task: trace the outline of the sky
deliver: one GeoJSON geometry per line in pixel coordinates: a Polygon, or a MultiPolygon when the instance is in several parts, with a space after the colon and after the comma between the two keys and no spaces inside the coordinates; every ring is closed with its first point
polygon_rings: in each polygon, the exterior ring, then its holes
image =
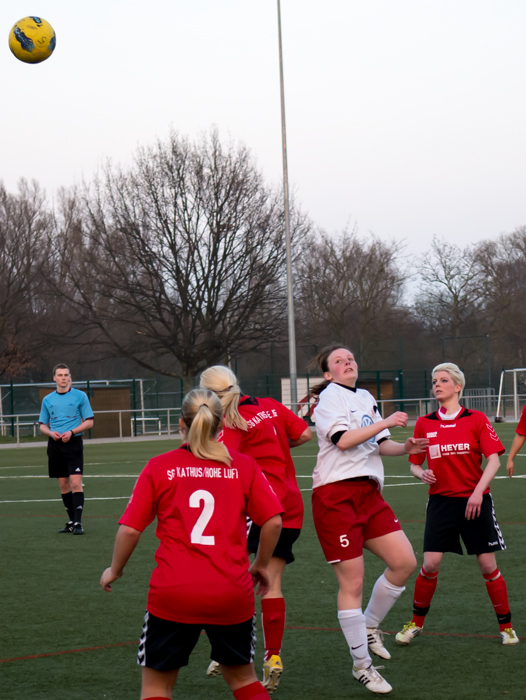
{"type": "MultiPolygon", "coordinates": [[[[317,225],[332,234],[355,224],[364,239],[372,233],[385,240],[405,241],[409,255],[426,251],[434,235],[464,247],[526,224],[526,1],[517,0],[282,0],[282,15],[289,180],[296,199],[317,225]]],[[[193,139],[217,125],[221,138],[246,143],[269,183],[281,183],[282,171],[278,46],[276,0],[92,0],[88,4],[62,0],[1,0],[0,15],[5,41],[0,47],[1,107],[0,114],[0,180],[14,193],[19,178],[36,179],[52,198],[58,187],[89,180],[105,161],[128,165],[136,148],[166,138],[171,128],[193,139]],[[19,18],[36,13],[51,23],[57,34],[56,52],[43,64],[26,65],[11,56],[7,41],[10,28],[19,18]]]]}

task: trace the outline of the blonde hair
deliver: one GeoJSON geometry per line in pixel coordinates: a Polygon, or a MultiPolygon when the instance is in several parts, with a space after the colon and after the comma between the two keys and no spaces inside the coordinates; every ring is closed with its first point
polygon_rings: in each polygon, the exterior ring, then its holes
{"type": "Polygon", "coordinates": [[[241,391],[236,376],[228,367],[220,365],[215,365],[205,370],[201,375],[200,382],[200,386],[214,392],[219,398],[221,402],[226,427],[231,428],[237,428],[247,431],[248,425],[244,418],[240,415],[238,407],[241,391]]]}
{"type": "Polygon", "coordinates": [[[465,375],[456,364],[450,363],[443,363],[436,366],[432,371],[432,378],[438,372],[443,371],[448,373],[451,377],[455,383],[461,386],[461,390],[458,397],[459,399],[462,397],[463,391],[465,387],[465,375]]]}
{"type": "Polygon", "coordinates": [[[200,459],[207,459],[222,462],[230,466],[231,458],[226,447],[215,439],[221,424],[223,411],[220,400],[213,392],[205,389],[195,389],[187,394],[183,402],[181,411],[183,420],[188,429],[187,442],[192,453],[200,459]]]}

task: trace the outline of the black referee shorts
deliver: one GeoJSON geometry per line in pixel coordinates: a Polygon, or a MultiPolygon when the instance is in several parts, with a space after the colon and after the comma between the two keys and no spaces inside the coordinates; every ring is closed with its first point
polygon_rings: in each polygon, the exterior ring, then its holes
{"type": "Polygon", "coordinates": [[[190,655],[197,643],[202,630],[206,632],[211,644],[211,659],[227,666],[251,664],[254,659],[256,640],[256,615],[242,623],[230,625],[200,624],[190,624],[164,620],[146,611],[137,657],[137,664],[161,671],[174,670],[188,665],[190,655]]]}
{"type": "MultiPolygon", "coordinates": [[[[272,556],[285,559],[287,564],[292,563],[295,559],[292,549],[293,545],[300,536],[301,530],[293,528],[282,528],[278,542],[272,556]]],[[[261,528],[252,522],[248,531],[247,538],[247,552],[254,553],[258,550],[261,528]]]]}
{"type": "Polygon", "coordinates": [[[474,519],[468,520],[465,515],[468,498],[442,496],[436,494],[430,495],[427,506],[426,522],[424,536],[424,552],[451,552],[463,555],[460,538],[464,543],[468,554],[475,555],[507,549],[496,518],[492,497],[489,493],[483,496],[480,515],[474,519]]]}
{"type": "Polygon", "coordinates": [[[83,475],[83,440],[81,436],[77,436],[70,438],[69,442],[56,441],[49,437],[47,449],[48,461],[48,473],[50,478],[67,478],[72,475],[78,474],[83,475]]]}

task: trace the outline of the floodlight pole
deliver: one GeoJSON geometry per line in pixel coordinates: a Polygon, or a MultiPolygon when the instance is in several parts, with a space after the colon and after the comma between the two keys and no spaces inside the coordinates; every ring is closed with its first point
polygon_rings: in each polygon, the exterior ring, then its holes
{"type": "Polygon", "coordinates": [[[283,167],[284,204],[285,212],[286,251],[287,281],[288,323],[289,358],[290,388],[291,409],[296,411],[298,402],[297,391],[297,369],[294,312],[293,286],[291,252],[289,197],[287,155],[285,109],[283,64],[282,43],[281,20],[280,0],[277,0],[278,18],[279,52],[281,107],[282,141],[283,167]]]}

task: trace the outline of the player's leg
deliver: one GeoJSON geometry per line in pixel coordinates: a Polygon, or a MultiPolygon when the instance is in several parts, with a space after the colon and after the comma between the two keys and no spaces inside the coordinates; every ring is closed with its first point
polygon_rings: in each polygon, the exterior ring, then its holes
{"type": "Polygon", "coordinates": [[[68,520],[65,526],[58,532],[68,534],[73,531],[74,515],[72,493],[69,481],[69,472],[66,458],[62,447],[63,443],[54,440],[49,438],[47,447],[48,465],[48,473],[50,478],[56,478],[58,482],[63,503],[68,515],[68,520]]]}
{"type": "Polygon", "coordinates": [[[74,437],[66,444],[69,477],[72,494],[72,505],[74,516],[73,534],[84,534],[82,523],[82,518],[84,507],[84,495],[82,482],[83,472],[83,442],[81,437],[74,437]]]}
{"type": "Polygon", "coordinates": [[[188,665],[189,657],[198,642],[202,626],[175,622],[158,618],[146,611],[138,649],[137,662],[142,668],[142,675],[141,700],[158,700],[172,697],[173,690],[180,668],[188,665]]]}
{"type": "Polygon", "coordinates": [[[365,617],[370,651],[384,659],[390,659],[391,655],[383,644],[383,636],[379,628],[383,620],[405,589],[405,584],[413,572],[416,565],[416,561],[412,546],[402,529],[365,541],[364,546],[383,561],[387,567],[384,572],[375,583],[369,602],[365,611],[365,617]]]}
{"type": "Polygon", "coordinates": [[[206,625],[205,630],[212,646],[211,653],[212,658],[218,661],[221,674],[233,693],[236,700],[261,700],[268,699],[269,695],[256,676],[253,663],[256,643],[256,614],[244,623],[229,625],[206,625]]]}
{"type": "Polygon", "coordinates": [[[171,700],[173,691],[179,671],[179,669],[175,669],[167,671],[161,671],[143,666],[142,671],[142,682],[140,700],[159,700],[167,698],[171,700]]]}
{"type": "Polygon", "coordinates": [[[277,688],[283,669],[281,658],[281,649],[285,625],[286,607],[281,588],[282,577],[287,563],[286,559],[279,556],[273,556],[269,564],[270,589],[267,595],[263,597],[261,602],[262,614],[262,624],[264,640],[263,686],[271,693],[277,688]]]}
{"type": "Polygon", "coordinates": [[[506,583],[498,567],[495,552],[505,549],[505,542],[497,522],[492,498],[490,494],[484,494],[480,516],[473,520],[467,521],[462,532],[462,536],[469,554],[475,554],[483,577],[486,584],[487,591],[495,611],[498,621],[503,645],[516,644],[519,640],[511,624],[511,616],[506,583]]]}
{"type": "Polygon", "coordinates": [[[253,663],[244,665],[220,665],[220,669],[224,679],[231,690],[236,700],[267,700],[270,696],[268,692],[258,680],[256,676],[253,663]]]}

